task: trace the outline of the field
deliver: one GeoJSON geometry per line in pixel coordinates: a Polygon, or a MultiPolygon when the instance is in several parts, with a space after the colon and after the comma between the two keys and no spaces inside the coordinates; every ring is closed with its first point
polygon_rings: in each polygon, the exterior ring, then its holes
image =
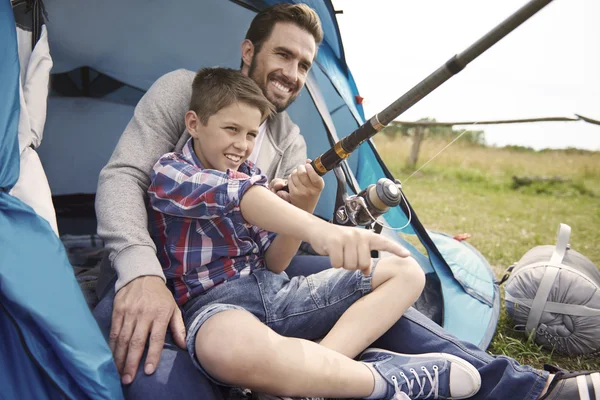
{"type": "MultiPolygon", "coordinates": [[[[506,269],[534,246],[555,244],[559,223],[567,223],[572,229],[570,244],[573,249],[581,253],[600,267],[600,152],[588,152],[575,150],[538,152],[463,144],[458,141],[408,179],[414,170],[405,168],[411,143],[410,139],[402,136],[391,137],[382,134],[375,137],[375,143],[380,154],[395,177],[403,180],[403,190],[426,228],[451,234],[468,233],[472,236],[468,241],[484,255],[493,267],[497,277],[501,277],[506,269]],[[514,188],[513,176],[535,178],[532,184],[514,188]]],[[[503,307],[496,335],[489,349],[489,353],[509,355],[520,362],[540,368],[544,363],[552,363],[568,369],[600,369],[600,360],[596,358],[570,358],[553,354],[527,341],[520,333],[513,331],[503,307]]],[[[417,169],[441,150],[448,143],[425,139],[421,148],[417,169]]]]}

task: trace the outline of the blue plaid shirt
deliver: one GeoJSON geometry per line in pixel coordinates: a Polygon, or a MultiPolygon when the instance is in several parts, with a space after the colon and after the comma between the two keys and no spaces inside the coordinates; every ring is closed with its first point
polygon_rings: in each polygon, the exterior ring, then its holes
{"type": "Polygon", "coordinates": [[[242,196],[253,185],[266,186],[267,178],[251,163],[247,161],[236,171],[228,170],[224,172],[203,168],[193,149],[193,142],[191,138],[180,153],[169,153],[162,156],[153,168],[152,180],[148,190],[150,206],[150,231],[157,248],[157,254],[170,287],[179,305],[219,284],[248,275],[255,269],[265,267],[264,254],[276,235],[249,224],[244,220],[239,206],[242,196]]]}

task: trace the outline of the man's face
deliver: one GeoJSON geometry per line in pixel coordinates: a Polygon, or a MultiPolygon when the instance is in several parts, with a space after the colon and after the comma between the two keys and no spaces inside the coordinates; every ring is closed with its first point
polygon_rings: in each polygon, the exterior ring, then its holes
{"type": "Polygon", "coordinates": [[[295,99],[303,87],[316,52],[316,42],[311,34],[292,23],[276,23],[269,38],[264,41],[258,53],[254,52],[248,71],[248,76],[256,82],[263,92],[265,96],[276,108],[278,112],[285,110],[295,99]]]}
{"type": "Polygon", "coordinates": [[[194,151],[205,169],[213,169],[225,172],[228,168],[236,171],[252,152],[262,116],[260,110],[245,103],[238,102],[220,110],[209,118],[206,125],[201,122],[193,111],[189,111],[186,115],[186,125],[189,132],[194,138],[194,151]]]}

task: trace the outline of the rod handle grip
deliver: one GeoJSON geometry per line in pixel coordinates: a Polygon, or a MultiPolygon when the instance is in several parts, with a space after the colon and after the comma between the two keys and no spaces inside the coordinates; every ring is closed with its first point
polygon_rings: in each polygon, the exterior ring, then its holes
{"type": "MultiPolygon", "coordinates": [[[[316,158],[318,159],[312,160],[310,164],[317,173],[319,176],[323,176],[327,171],[326,171],[323,173],[320,172],[316,167],[315,161],[320,159],[320,157],[316,158]]],[[[280,191],[284,191],[289,193],[289,186],[287,185],[280,189],[280,191]]]]}

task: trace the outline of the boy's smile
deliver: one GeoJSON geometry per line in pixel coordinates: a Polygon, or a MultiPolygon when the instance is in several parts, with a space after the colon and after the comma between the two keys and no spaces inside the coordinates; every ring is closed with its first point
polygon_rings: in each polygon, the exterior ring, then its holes
{"type": "Polygon", "coordinates": [[[220,110],[209,118],[205,126],[193,111],[189,111],[187,116],[189,133],[194,139],[194,151],[202,164],[203,168],[217,170],[225,172],[227,169],[236,170],[240,167],[252,152],[255,138],[258,134],[262,116],[259,109],[242,102],[236,102],[220,110]]]}

